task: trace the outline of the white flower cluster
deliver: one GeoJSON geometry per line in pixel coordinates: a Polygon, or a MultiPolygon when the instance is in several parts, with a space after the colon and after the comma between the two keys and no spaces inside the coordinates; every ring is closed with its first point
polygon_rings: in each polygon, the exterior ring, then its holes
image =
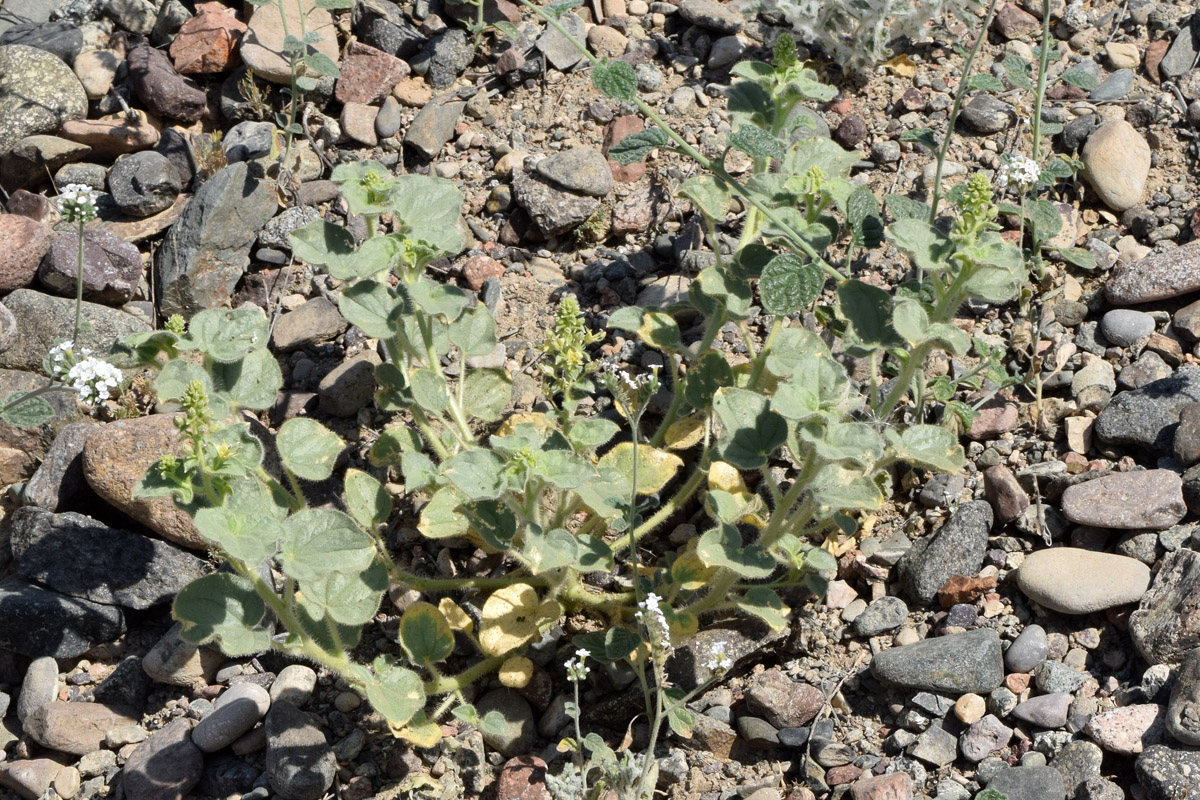
{"type": "Polygon", "coordinates": [[[1035,160],[1019,154],[1014,156],[998,170],[996,183],[999,190],[1003,192],[1009,188],[1015,188],[1019,192],[1023,192],[1036,185],[1041,173],[1040,168],[1035,160]]]}
{"type": "Polygon", "coordinates": [[[75,352],[73,340],[66,340],[51,348],[49,354],[53,378],[59,378],[74,366],[79,356],[88,356],[91,351],[86,348],[81,348],[78,353],[75,352]]]}
{"type": "Polygon", "coordinates": [[[61,191],[55,202],[60,213],[65,221],[72,223],[89,221],[97,217],[96,204],[99,194],[90,187],[84,184],[68,184],[61,191]]]}
{"type": "Polygon", "coordinates": [[[972,0],[764,0],[765,7],[779,11],[795,30],[799,43],[818,46],[836,63],[849,71],[861,73],[868,72],[890,55],[888,42],[903,35],[918,41],[924,35],[923,27],[931,19],[948,11],[963,19],[973,18],[969,10],[976,5],[972,0]]]}
{"type": "Polygon", "coordinates": [[[651,591],[638,605],[639,609],[634,615],[647,632],[647,639],[656,655],[665,658],[673,649],[670,640],[669,626],[661,606],[662,598],[651,591]]]}
{"type": "Polygon", "coordinates": [[[78,391],[80,398],[85,404],[92,406],[109,398],[114,390],[116,390],[123,378],[122,372],[115,366],[104,360],[88,356],[71,367],[66,376],[65,384],[78,391]]]}
{"type": "Polygon", "coordinates": [[[715,642],[712,646],[709,653],[709,657],[705,665],[709,671],[717,675],[722,675],[733,667],[733,662],[726,651],[726,646],[724,642],[715,642]]]}
{"type": "Polygon", "coordinates": [[[578,683],[585,679],[590,670],[585,663],[586,659],[590,656],[590,651],[582,648],[575,651],[575,657],[568,660],[565,664],[568,680],[578,683]]]}

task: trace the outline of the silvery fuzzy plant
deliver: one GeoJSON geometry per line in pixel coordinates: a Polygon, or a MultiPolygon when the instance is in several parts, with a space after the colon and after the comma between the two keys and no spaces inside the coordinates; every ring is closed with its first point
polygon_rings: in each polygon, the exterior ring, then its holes
{"type": "MultiPolygon", "coordinates": [[[[337,302],[344,317],[378,342],[385,359],[376,369],[376,408],[397,415],[369,449],[376,475],[395,470],[419,516],[418,530],[432,550],[451,537],[502,557],[499,568],[484,576],[429,577],[389,548],[393,501],[375,474],[346,469],[342,508],[310,508],[301,482],[330,479],[344,444],[335,433],[307,417],[285,421],[275,437],[278,464],[265,464],[263,446],[237,412],[269,408],[283,381],[267,349],[267,320],[255,309],[203,311],[186,326],[133,337],[127,345],[157,373],[159,399],[180,404],[181,444],[142,478],[139,496],[174,496],[231,571],[203,577],[180,592],[173,609],[189,642],[218,644],[231,656],[276,649],[335,671],[365,695],[398,735],[431,746],[447,713],[485,728],[498,722],[469,705],[468,685],[492,672],[504,686],[523,687],[535,672],[526,651],[567,613],[589,617],[598,631],[576,637],[570,648],[597,662],[629,665],[640,678],[652,727],[651,748],[642,760],[609,760],[584,737],[575,740],[641,798],[652,785],[653,745],[663,723],[685,736],[691,721],[682,688],[669,685],[665,660],[707,620],[743,614],[780,629],[789,623],[789,598],[822,593],[836,561],[819,543],[855,534],[858,515],[882,508],[898,465],[953,472],[963,467],[964,452],[947,428],[924,423],[930,399],[921,366],[934,351],[965,354],[970,340],[950,322],[966,297],[1005,303],[1026,280],[1021,252],[997,235],[992,188],[983,173],[972,176],[949,231],[917,219],[898,219],[885,230],[875,197],[847,180],[857,156],[824,139],[796,138],[790,108],[808,97],[829,95],[784,40],[771,64],[740,64],[729,102],[734,128],[728,144],[753,158],[753,176],[742,184],[664,125],[630,137],[611,153],[622,160],[672,145],[700,162],[710,173],[681,186],[715,234],[735,194],[750,206],[737,246],[699,274],[679,307],[618,309],[607,322],[660,353],[665,370],[634,373],[591,359],[594,340],[573,300],[564,297],[543,350],[548,413],[508,414],[512,378],[502,369],[469,366],[497,346],[496,321],[473,294],[427,276],[429,262],[461,251],[460,194],[451,182],[418,175],[393,176],[370,160],[338,166],[333,173],[351,213],[364,215],[370,235],[360,246],[343,227],[319,220],[290,235],[294,255],[343,283],[337,302]],[[390,587],[417,590],[425,597],[403,610],[395,651],[360,665],[349,655],[390,587]],[[922,271],[893,292],[845,276],[856,254],[881,245],[885,236],[922,271]],[[794,323],[794,315],[824,298],[818,309],[846,353],[865,362],[869,379],[854,383],[819,334],[794,323]],[[716,338],[729,322],[743,335],[748,361],[732,364],[716,338]],[[681,518],[697,519],[700,534],[674,548],[664,543],[662,528],[681,518]],[[613,398],[613,418],[582,415],[580,400],[601,391],[613,398]],[[761,342],[747,328],[755,295],[771,317],[761,342]],[[678,312],[703,318],[695,331],[680,328],[678,312]],[[649,411],[661,392],[665,412],[649,411]]],[[[592,83],[610,98],[630,99],[658,125],[662,120],[636,96],[636,78],[625,62],[595,62],[592,83]]],[[[714,653],[702,679],[730,668],[729,657],[714,653]]],[[[586,783],[594,768],[576,765],[586,783]]]]}

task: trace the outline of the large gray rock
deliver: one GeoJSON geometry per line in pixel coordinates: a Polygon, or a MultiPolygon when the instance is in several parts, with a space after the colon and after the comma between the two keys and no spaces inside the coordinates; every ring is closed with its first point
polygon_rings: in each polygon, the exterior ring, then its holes
{"type": "Polygon", "coordinates": [[[1012,767],[1003,767],[987,784],[987,788],[996,790],[1006,796],[1007,800],[1066,800],[1066,791],[1062,775],[1050,766],[1028,766],[1012,767]]]}
{"type": "Polygon", "coordinates": [[[1200,290],[1200,241],[1196,241],[1117,266],[1105,289],[1108,302],[1118,306],[1131,305],[1172,298],[1200,290]]]}
{"type": "MultiPolygon", "coordinates": [[[[0,353],[0,368],[26,370],[43,373],[43,360],[50,349],[59,341],[70,337],[75,314],[75,302],[74,298],[56,297],[28,289],[19,289],[6,296],[4,303],[17,320],[17,340],[13,345],[0,353]]],[[[123,340],[131,334],[149,331],[150,327],[145,321],[120,310],[85,301],[82,310],[82,318],[92,326],[81,333],[75,346],[88,349],[101,356],[109,352],[113,344],[123,340]]]]}
{"type": "Polygon", "coordinates": [[[1200,606],[1200,553],[1187,549],[1180,549],[1165,556],[1149,590],[1143,597],[1138,609],[1130,615],[1129,630],[1135,646],[1149,664],[1177,663],[1192,650],[1200,646],[1200,616],[1192,611],[1200,606]]]}
{"type": "Polygon", "coordinates": [[[305,303],[298,308],[279,317],[272,332],[272,342],[277,349],[285,352],[306,346],[318,344],[332,339],[344,332],[349,325],[334,304],[322,297],[317,297],[305,303]]]}
{"type": "Polygon", "coordinates": [[[74,73],[61,59],[46,51],[23,45],[0,46],[0,155],[6,153],[21,139],[30,135],[56,132],[65,120],[86,118],[88,109],[87,98],[82,85],[74,73]]]}
{"type": "MultiPolygon", "coordinates": [[[[105,230],[91,227],[85,230],[82,278],[84,299],[103,304],[120,305],[133,298],[141,281],[143,268],[140,252],[136,246],[105,230]]],[[[79,277],[78,260],[78,240],[76,232],[63,232],[57,236],[38,268],[38,278],[41,284],[57,294],[74,298],[79,277]]]]}
{"type": "Polygon", "coordinates": [[[994,629],[982,628],[974,630],[925,640],[877,653],[872,661],[871,669],[876,678],[887,683],[934,692],[961,694],[969,692],[985,694],[1000,686],[1004,676],[1003,656],[998,635],[994,629]]]}
{"type": "Polygon", "coordinates": [[[191,741],[192,720],[180,717],[152,734],[133,751],[125,765],[121,784],[128,800],[184,800],[198,783],[202,775],[204,764],[204,755],[191,741]]]}
{"type": "Polygon", "coordinates": [[[92,518],[72,512],[60,514],[32,507],[17,509],[5,522],[10,533],[15,572],[64,594],[97,602],[141,610],[172,600],[179,590],[208,571],[206,562],[164,541],[150,538],[136,532],[112,528],[92,518]]]}
{"type": "Polygon", "coordinates": [[[1142,530],[1165,530],[1180,521],[1187,512],[1182,493],[1182,482],[1178,474],[1169,470],[1157,469],[1111,474],[1071,486],[1064,491],[1061,500],[1062,511],[1070,522],[1104,528],[1142,530]]]}
{"type": "Polygon", "coordinates": [[[1029,555],[1017,571],[1017,584],[1026,596],[1046,608],[1072,615],[1087,614],[1138,601],[1142,598],[1150,582],[1150,568],[1138,560],[1124,556],[1067,547],[1058,547],[1039,551],[1029,555]]]}
{"type": "Polygon", "coordinates": [[[931,603],[938,591],[952,575],[971,577],[977,574],[982,565],[994,516],[991,505],[985,501],[974,501],[961,505],[935,534],[917,541],[899,562],[902,591],[912,599],[926,604],[931,603]]]}
{"type": "Polygon", "coordinates": [[[1195,649],[1186,654],[1171,691],[1166,718],[1166,730],[1177,740],[1185,745],[1200,746],[1200,649],[1195,649]]]}
{"type": "Polygon", "coordinates": [[[265,726],[267,738],[265,764],[272,789],[285,800],[318,800],[332,784],[337,767],[337,760],[321,729],[317,727],[311,716],[286,701],[274,702],[266,716],[265,726]]]}
{"type": "Polygon", "coordinates": [[[47,656],[61,659],[77,657],[96,645],[114,640],[125,631],[124,618],[119,608],[70,597],[38,586],[14,575],[0,581],[0,638],[5,648],[32,658],[47,656]]]}
{"type": "Polygon", "coordinates": [[[1200,400],[1200,367],[1183,366],[1170,376],[1147,384],[1136,390],[1118,393],[1096,419],[1093,431],[1105,443],[1141,446],[1164,455],[1170,455],[1173,442],[1172,426],[1179,422],[1181,411],[1190,404],[1200,400]]]}
{"type": "Polygon", "coordinates": [[[189,318],[200,310],[228,305],[234,288],[249,264],[249,249],[263,225],[275,214],[277,203],[273,182],[254,176],[249,164],[242,162],[226,166],[204,183],[170,231],[155,255],[158,300],[161,313],[167,315],[178,313],[189,318]]]}
{"type": "Polygon", "coordinates": [[[108,185],[113,201],[127,214],[139,217],[149,216],[164,210],[171,206],[182,190],[182,180],[175,167],[167,157],[155,151],[142,151],[121,157],[114,164],[108,175],[108,185]]]}
{"type": "Polygon", "coordinates": [[[1144,750],[1135,761],[1136,776],[1148,800],[1177,800],[1181,798],[1192,798],[1200,795],[1200,752],[1176,750],[1162,745],[1152,745],[1144,750]]]}
{"type": "Polygon", "coordinates": [[[516,170],[513,175],[512,185],[516,201],[528,214],[545,236],[556,236],[574,228],[589,218],[599,207],[599,200],[593,197],[584,196],[563,190],[542,176],[525,170],[516,170]]]}

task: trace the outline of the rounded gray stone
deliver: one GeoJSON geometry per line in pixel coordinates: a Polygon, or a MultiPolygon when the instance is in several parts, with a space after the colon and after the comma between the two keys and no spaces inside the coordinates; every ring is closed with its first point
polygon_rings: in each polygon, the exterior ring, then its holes
{"type": "Polygon", "coordinates": [[[23,722],[39,709],[54,701],[57,695],[58,668],[55,659],[50,657],[34,658],[27,668],[18,698],[16,710],[18,719],[23,722]]]}
{"type": "Polygon", "coordinates": [[[266,715],[271,704],[271,699],[267,690],[255,683],[245,682],[236,685],[224,692],[216,701],[214,711],[199,722],[192,731],[191,740],[202,752],[213,753],[231,744],[252,728],[266,715]]]}
{"type": "Polygon", "coordinates": [[[1101,320],[1100,329],[1107,340],[1117,346],[1126,347],[1153,333],[1155,329],[1155,321],[1152,316],[1144,312],[1128,309],[1115,309],[1106,313],[1101,320]]]}
{"type": "Polygon", "coordinates": [[[987,784],[987,788],[995,790],[1005,795],[1008,800],[1066,800],[1066,790],[1061,774],[1050,766],[1029,766],[1015,767],[1007,766],[1000,769],[987,784]]]}
{"type": "Polygon", "coordinates": [[[294,664],[286,667],[278,673],[270,688],[270,699],[272,703],[282,700],[290,703],[298,708],[303,707],[309,700],[316,685],[317,675],[311,668],[301,664],[294,664]]]}
{"type": "Polygon", "coordinates": [[[974,630],[920,641],[901,647],[880,652],[873,657],[871,669],[876,678],[887,683],[951,694],[976,693],[985,694],[1000,686],[1004,677],[1003,657],[998,636],[995,630],[988,628],[974,630]]]}
{"type": "Polygon", "coordinates": [[[1067,723],[1068,710],[1073,697],[1069,694],[1060,692],[1033,697],[1018,704],[1012,711],[1012,716],[1020,720],[1043,728],[1052,729],[1061,727],[1067,723]]]}
{"type": "Polygon", "coordinates": [[[1169,470],[1157,469],[1111,474],[1071,486],[1064,491],[1061,500],[1061,510],[1068,520],[1077,524],[1106,528],[1150,530],[1165,530],[1180,521],[1187,511],[1182,492],[1182,482],[1179,475],[1169,470]]]}
{"type": "Polygon", "coordinates": [[[147,150],[126,155],[117,160],[108,175],[108,186],[114,202],[127,214],[138,217],[146,217],[164,210],[172,205],[182,189],[181,179],[172,163],[163,155],[155,151],[147,150]]]}
{"type": "Polygon", "coordinates": [[[861,636],[873,636],[880,633],[897,628],[907,619],[908,611],[907,606],[901,598],[887,596],[874,601],[854,620],[853,626],[856,633],[861,636]]]}
{"type": "Polygon", "coordinates": [[[266,717],[265,727],[267,739],[265,765],[271,787],[284,800],[319,800],[332,785],[337,769],[337,760],[324,734],[309,715],[285,700],[272,705],[266,717]]]}
{"type": "Polygon", "coordinates": [[[1140,561],[1125,556],[1067,547],[1058,547],[1030,553],[1017,571],[1017,583],[1024,594],[1038,604],[1061,613],[1075,615],[1088,614],[1141,600],[1150,584],[1150,569],[1140,561]]]}
{"type": "Polygon", "coordinates": [[[22,138],[36,134],[55,134],[65,120],[87,118],[88,102],[82,84],[63,60],[46,51],[24,45],[0,46],[0,155],[6,153],[22,138]]]}
{"type": "Polygon", "coordinates": [[[1005,652],[1004,656],[1005,664],[1008,670],[1014,672],[1028,673],[1045,660],[1048,652],[1048,638],[1045,630],[1040,625],[1030,624],[1022,631],[1005,652]]]}
{"type": "Polygon", "coordinates": [[[980,570],[987,547],[987,541],[994,519],[994,513],[990,503],[981,500],[962,504],[936,533],[917,541],[898,563],[902,590],[910,599],[923,603],[930,603],[947,580],[953,575],[974,576],[980,570]]]}
{"type": "Polygon", "coordinates": [[[492,711],[497,711],[503,719],[503,724],[497,731],[483,731],[484,743],[507,758],[526,753],[532,745],[536,734],[536,728],[532,709],[526,699],[516,692],[508,689],[498,689],[487,693],[476,704],[477,711],[481,717],[492,711]]]}

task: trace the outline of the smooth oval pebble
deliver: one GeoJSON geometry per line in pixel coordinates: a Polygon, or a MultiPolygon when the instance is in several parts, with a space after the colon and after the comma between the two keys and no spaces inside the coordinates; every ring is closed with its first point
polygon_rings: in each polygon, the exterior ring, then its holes
{"type": "Polygon", "coordinates": [[[1179,522],[1187,512],[1182,492],[1182,482],[1179,475],[1168,470],[1157,469],[1111,474],[1071,486],[1061,496],[1061,510],[1070,522],[1104,528],[1151,530],[1164,530],[1179,522]]]}
{"type": "Polygon", "coordinates": [[[316,685],[317,677],[315,671],[303,664],[294,664],[286,667],[278,673],[270,688],[270,702],[285,700],[298,708],[306,705],[316,685]]]}
{"type": "Polygon", "coordinates": [[[199,722],[192,731],[191,736],[193,742],[200,750],[210,753],[226,747],[252,728],[269,710],[271,699],[267,690],[256,684],[247,682],[236,685],[225,692],[217,699],[214,711],[199,722]]]}
{"type": "Polygon", "coordinates": [[[1005,652],[1004,657],[1006,667],[1011,672],[1028,673],[1044,661],[1048,653],[1048,638],[1045,630],[1039,625],[1033,624],[1025,627],[1021,634],[1016,638],[1005,652]]]}
{"type": "Polygon", "coordinates": [[[1150,571],[1146,564],[1129,557],[1068,547],[1059,547],[1036,552],[1028,556],[1017,571],[1017,585],[1027,597],[1045,607],[1066,614],[1087,614],[1138,601],[1149,587],[1150,571]]]}
{"type": "Polygon", "coordinates": [[[1115,309],[1106,313],[1101,320],[1101,331],[1107,340],[1115,346],[1126,347],[1153,333],[1155,329],[1155,320],[1151,315],[1144,312],[1128,309],[1115,309]]]}

